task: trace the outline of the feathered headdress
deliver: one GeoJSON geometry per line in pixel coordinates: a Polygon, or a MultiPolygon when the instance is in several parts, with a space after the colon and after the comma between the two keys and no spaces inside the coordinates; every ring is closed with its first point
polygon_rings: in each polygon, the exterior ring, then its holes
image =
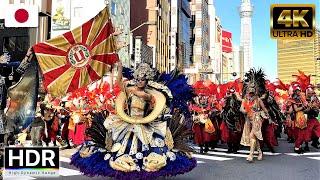
{"type": "Polygon", "coordinates": [[[145,78],[148,80],[153,80],[155,76],[156,75],[155,70],[152,69],[149,64],[145,63],[141,63],[138,67],[134,72],[133,75],[134,79],[145,78]]]}
{"type": "Polygon", "coordinates": [[[264,94],[266,93],[265,79],[265,75],[262,69],[257,70],[255,69],[250,69],[250,71],[246,73],[244,78],[242,95],[245,96],[247,93],[252,92],[259,96],[260,97],[264,94]]]}

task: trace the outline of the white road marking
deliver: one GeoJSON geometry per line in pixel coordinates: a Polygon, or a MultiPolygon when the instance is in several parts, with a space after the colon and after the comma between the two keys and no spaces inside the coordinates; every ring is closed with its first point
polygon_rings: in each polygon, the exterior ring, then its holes
{"type": "MultiPolygon", "coordinates": [[[[226,156],[237,157],[248,157],[246,156],[250,153],[249,152],[248,150],[239,150],[236,152],[241,153],[246,153],[244,154],[227,153],[223,153],[228,151],[228,149],[222,148],[216,148],[214,149],[215,151],[209,151],[208,154],[222,155],[226,156]],[[215,152],[217,151],[221,151],[219,152],[215,152]]],[[[274,156],[282,154],[283,153],[275,153],[267,152],[263,152],[263,155],[274,156]]],[[[201,148],[197,146],[195,146],[192,148],[199,149],[201,148]]],[[[258,153],[256,150],[254,154],[258,154],[258,153]]]]}
{"type": "Polygon", "coordinates": [[[67,157],[60,156],[60,161],[68,163],[72,162],[71,161],[71,159],[69,158],[65,158],[67,157]]]}
{"type": "Polygon", "coordinates": [[[81,172],[77,170],[71,169],[60,167],[59,170],[59,175],[62,176],[72,176],[81,175],[81,172]]]}
{"type": "Polygon", "coordinates": [[[204,161],[197,161],[197,165],[198,164],[206,163],[204,161]]]}
{"type": "Polygon", "coordinates": [[[294,153],[286,153],[287,155],[294,156],[318,156],[319,155],[320,157],[320,152],[311,152],[307,153],[300,154],[294,153]]]}
{"type": "Polygon", "coordinates": [[[307,157],[307,158],[315,160],[320,160],[320,157],[307,157]]]}
{"type": "MultiPolygon", "coordinates": [[[[273,156],[277,156],[283,154],[281,153],[277,153],[267,152],[263,152],[264,155],[273,156]]],[[[243,153],[245,153],[249,154],[249,151],[247,150],[240,150],[237,152],[243,153]]],[[[254,154],[258,154],[257,150],[256,152],[255,150],[254,154]]]]}
{"type": "Polygon", "coordinates": [[[235,159],[233,158],[220,157],[216,156],[210,156],[198,154],[193,154],[192,156],[196,158],[211,160],[218,161],[223,161],[235,159]]]}
{"type": "Polygon", "coordinates": [[[209,153],[207,154],[217,155],[228,156],[233,157],[237,157],[246,158],[249,156],[245,154],[238,154],[230,153],[220,152],[210,151],[206,153],[209,153]]]}
{"type": "Polygon", "coordinates": [[[28,176],[4,176],[3,178],[6,180],[31,180],[36,179],[36,178],[28,176]]]}

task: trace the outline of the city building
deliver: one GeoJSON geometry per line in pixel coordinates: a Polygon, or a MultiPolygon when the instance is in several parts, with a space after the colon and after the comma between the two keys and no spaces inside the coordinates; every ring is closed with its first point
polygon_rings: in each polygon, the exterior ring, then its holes
{"type": "Polygon", "coordinates": [[[157,69],[161,72],[169,72],[171,68],[170,61],[170,0],[138,0],[140,1],[131,0],[130,11],[130,17],[131,15],[130,24],[130,29],[134,29],[134,31],[131,30],[133,37],[137,36],[141,36],[143,43],[153,48],[153,59],[152,66],[157,69]]]}
{"type": "MultiPolygon", "coordinates": [[[[124,43],[129,44],[130,42],[130,19],[131,21],[130,12],[130,8],[131,8],[129,0],[98,0],[101,1],[105,1],[105,3],[109,5],[112,22],[115,29],[124,32],[118,37],[118,41],[124,43]]],[[[119,57],[125,66],[130,67],[131,64],[129,52],[129,47],[125,48],[120,49],[118,52],[119,57]]],[[[86,0],[86,3],[89,4],[88,1],[86,0]]],[[[94,4],[96,8],[97,6],[98,5],[94,4]]],[[[89,1],[91,2],[93,2],[94,1],[89,1]]]]}
{"type": "Polygon", "coordinates": [[[226,30],[222,30],[222,70],[221,83],[225,83],[230,81],[235,80],[236,77],[238,73],[236,67],[239,67],[240,64],[239,63],[239,54],[233,50],[232,35],[232,33],[226,30]],[[234,59],[237,58],[238,58],[238,59],[234,59]]]}
{"type": "Polygon", "coordinates": [[[311,83],[315,84],[319,84],[320,82],[320,31],[317,29],[314,39],[308,39],[286,40],[278,40],[277,42],[278,72],[278,76],[283,82],[288,83],[295,79],[294,75],[298,75],[298,70],[303,71],[307,75],[311,75],[311,83]]]}
{"type": "Polygon", "coordinates": [[[240,50],[239,46],[235,45],[233,45],[233,67],[234,71],[236,74],[236,76],[234,76],[235,79],[243,77],[241,76],[243,73],[242,71],[241,73],[241,69],[240,66],[241,68],[240,57],[240,50]]]}
{"type": "Polygon", "coordinates": [[[221,70],[219,65],[221,62],[222,45],[220,41],[220,43],[218,43],[217,34],[218,36],[220,35],[217,28],[221,28],[221,26],[220,21],[216,15],[216,12],[213,0],[210,0],[208,5],[209,23],[209,59],[211,66],[210,64],[212,70],[212,74],[209,75],[209,79],[214,82],[219,83],[221,70]]]}
{"type": "Polygon", "coordinates": [[[253,7],[251,4],[250,0],[241,0],[241,4],[239,8],[239,11],[241,23],[241,24],[240,45],[243,50],[243,63],[244,71],[246,72],[252,68],[253,66],[253,56],[252,37],[252,23],[253,7]]]}
{"type": "Polygon", "coordinates": [[[134,61],[134,68],[135,68],[141,63],[145,63],[152,64],[153,58],[153,48],[143,43],[142,37],[141,36],[137,36],[135,37],[134,38],[134,44],[133,42],[134,53],[133,57],[134,61]]]}
{"type": "Polygon", "coordinates": [[[189,76],[190,82],[194,82],[201,79],[209,79],[209,74],[207,73],[212,73],[211,64],[209,57],[209,23],[208,4],[208,0],[192,0],[190,3],[192,15],[195,15],[195,25],[193,31],[194,35],[195,35],[194,39],[193,52],[193,64],[188,68],[186,68],[184,72],[189,76]]]}
{"type": "Polygon", "coordinates": [[[191,13],[189,0],[171,0],[171,22],[170,53],[170,71],[177,67],[181,72],[185,68],[190,67],[191,63],[191,40],[190,42],[191,34],[191,26],[190,22],[192,17],[191,13]]]}
{"type": "Polygon", "coordinates": [[[215,35],[213,43],[215,45],[213,61],[212,63],[213,65],[214,78],[215,78],[217,83],[221,83],[222,79],[222,65],[223,61],[222,56],[223,53],[222,48],[222,27],[220,19],[217,16],[213,19],[215,19],[215,24],[214,22],[215,27],[212,32],[215,32],[215,35]]]}

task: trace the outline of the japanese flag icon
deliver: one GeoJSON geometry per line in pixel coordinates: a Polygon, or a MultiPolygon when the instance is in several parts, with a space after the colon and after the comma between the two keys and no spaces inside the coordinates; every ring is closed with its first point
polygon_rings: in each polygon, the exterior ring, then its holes
{"type": "Polygon", "coordinates": [[[9,4],[5,10],[5,27],[38,27],[38,15],[39,9],[37,5],[33,5],[15,4],[9,4]]]}

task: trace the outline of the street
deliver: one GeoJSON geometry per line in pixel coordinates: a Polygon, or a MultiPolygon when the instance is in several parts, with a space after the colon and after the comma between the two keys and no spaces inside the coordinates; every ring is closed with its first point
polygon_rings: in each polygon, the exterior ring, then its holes
{"type": "MultiPolygon", "coordinates": [[[[284,138],[279,140],[279,145],[276,149],[276,153],[264,152],[264,161],[256,161],[253,163],[247,163],[246,158],[249,150],[240,150],[238,154],[226,153],[227,149],[226,145],[219,145],[214,151],[210,151],[206,154],[202,155],[197,153],[194,154],[198,161],[197,167],[189,173],[172,178],[166,178],[164,179],[187,180],[197,179],[206,180],[252,180],[284,180],[288,179],[293,180],[312,180],[319,179],[320,175],[320,151],[310,146],[310,152],[300,155],[293,153],[293,144],[288,144],[284,138]]],[[[82,175],[78,170],[69,164],[70,160],[69,157],[75,151],[74,150],[68,150],[60,151],[60,179],[73,180],[86,180],[93,179],[82,175]]],[[[5,179],[12,180],[27,180],[35,179],[40,180],[46,178],[22,177],[5,177],[5,179]]],[[[103,177],[95,177],[94,179],[107,179],[103,177]]],[[[197,151],[198,147],[194,147],[197,151]]]]}

